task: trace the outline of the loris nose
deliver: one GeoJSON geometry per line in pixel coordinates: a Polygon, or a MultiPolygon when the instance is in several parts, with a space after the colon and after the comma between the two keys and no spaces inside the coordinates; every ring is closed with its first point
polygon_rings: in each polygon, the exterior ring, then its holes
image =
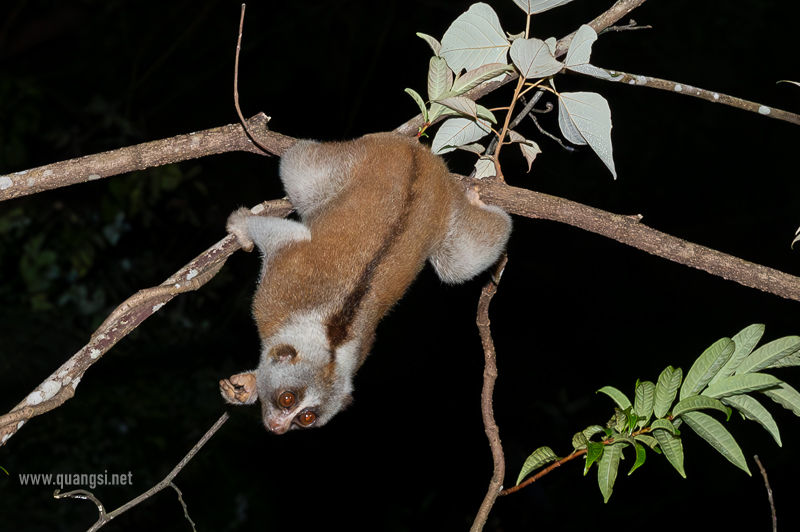
{"type": "Polygon", "coordinates": [[[275,434],[282,434],[286,432],[290,427],[291,419],[285,420],[275,419],[266,424],[269,431],[275,434]]]}

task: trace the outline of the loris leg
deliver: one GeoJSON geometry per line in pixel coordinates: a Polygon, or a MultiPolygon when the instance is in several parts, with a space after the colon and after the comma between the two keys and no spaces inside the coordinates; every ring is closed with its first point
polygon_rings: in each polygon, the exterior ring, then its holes
{"type": "Polygon", "coordinates": [[[280,218],[256,216],[249,209],[242,207],[232,213],[229,217],[227,223],[227,231],[235,236],[243,249],[249,252],[257,244],[266,261],[282,247],[294,241],[311,240],[310,230],[301,223],[280,218]]]}
{"type": "Polygon", "coordinates": [[[431,256],[430,260],[441,279],[448,283],[461,283],[475,276],[493,264],[505,248],[511,229],[511,217],[498,207],[484,204],[475,190],[469,189],[464,196],[459,194],[454,200],[446,236],[431,256]]]}

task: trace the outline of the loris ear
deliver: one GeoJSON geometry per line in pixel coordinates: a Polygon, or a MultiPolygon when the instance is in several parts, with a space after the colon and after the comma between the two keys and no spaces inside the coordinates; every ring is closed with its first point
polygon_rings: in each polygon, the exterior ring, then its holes
{"type": "Polygon", "coordinates": [[[254,403],[258,398],[256,388],[256,376],[254,372],[232,375],[229,379],[220,380],[220,390],[225,401],[231,404],[242,405],[249,405],[254,403]]]}

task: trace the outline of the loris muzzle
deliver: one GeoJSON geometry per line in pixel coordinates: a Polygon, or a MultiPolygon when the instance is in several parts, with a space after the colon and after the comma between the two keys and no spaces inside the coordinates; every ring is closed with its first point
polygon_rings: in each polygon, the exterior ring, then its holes
{"type": "Polygon", "coordinates": [[[264,425],[278,435],[292,429],[322,426],[352,401],[353,377],[371,349],[377,324],[403,294],[428,260],[445,283],[463,283],[492,265],[504,249],[511,230],[511,218],[500,208],[483,204],[475,191],[468,191],[451,177],[443,161],[416,140],[385,132],[339,143],[298,142],[281,157],[280,176],[286,192],[302,222],[254,215],[244,207],[231,214],[226,226],[247,252],[257,245],[264,261],[252,308],[262,345],[258,368],[219,382],[224,399],[232,404],[251,404],[260,399],[264,425]]]}

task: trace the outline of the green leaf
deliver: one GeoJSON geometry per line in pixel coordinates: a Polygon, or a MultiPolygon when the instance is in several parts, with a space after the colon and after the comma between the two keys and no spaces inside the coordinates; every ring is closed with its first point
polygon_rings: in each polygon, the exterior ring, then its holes
{"type": "Polygon", "coordinates": [[[522,468],[516,484],[518,485],[529,473],[548,463],[556,461],[558,458],[552,450],[548,447],[541,447],[534,451],[526,460],[522,468]]]}
{"type": "Polygon", "coordinates": [[[428,83],[427,88],[429,101],[433,101],[439,99],[444,94],[450,90],[453,84],[453,75],[444,58],[439,57],[432,57],[429,62],[428,83]]]}
{"type": "Polygon", "coordinates": [[[587,447],[589,441],[583,432],[578,432],[573,436],[572,440],[572,444],[575,451],[578,451],[587,447]]]}
{"type": "Polygon", "coordinates": [[[680,400],[698,394],[719,371],[729,359],[734,351],[735,345],[730,338],[722,338],[713,344],[707,349],[703,353],[695,362],[687,374],[686,378],[680,392],[680,400]]]}
{"type": "Polygon", "coordinates": [[[744,358],[748,356],[761,338],[764,332],[765,326],[762,324],[753,324],[742,330],[734,336],[732,340],[735,344],[735,350],[731,357],[717,374],[708,384],[713,385],[719,380],[731,376],[739,366],[744,358]]]}
{"type": "Polygon", "coordinates": [[[555,59],[549,47],[544,41],[535,38],[525,39],[514,39],[511,48],[510,53],[512,61],[519,71],[521,76],[530,79],[541,78],[551,76],[559,72],[563,69],[564,65],[555,59]]]}
{"type": "Polygon", "coordinates": [[[702,396],[693,396],[679,402],[674,408],[672,412],[673,416],[676,417],[688,412],[704,409],[715,409],[724,412],[729,419],[731,411],[718,400],[710,397],[702,396]]]}
{"type": "Polygon", "coordinates": [[[620,410],[619,408],[615,408],[615,414],[613,420],[609,422],[612,423],[612,428],[618,433],[622,433],[628,428],[629,418],[628,414],[626,412],[629,412],[631,407],[629,407],[624,411],[620,410]]]}
{"type": "Polygon", "coordinates": [[[747,395],[741,395],[723,398],[722,402],[737,409],[748,419],[755,421],[762,425],[772,436],[778,445],[782,446],[779,430],[771,414],[755,399],[747,395]]]}
{"type": "Polygon", "coordinates": [[[631,402],[622,392],[615,388],[610,386],[606,386],[598,390],[596,393],[603,393],[609,396],[614,400],[621,410],[631,407],[631,402]]]}
{"type": "Polygon", "coordinates": [[[416,35],[426,41],[429,45],[436,56],[440,55],[441,48],[441,44],[433,37],[429,35],[419,32],[417,32],[416,35]]]}
{"type": "Polygon", "coordinates": [[[643,427],[647,425],[653,412],[655,397],[655,391],[656,387],[651,381],[645,381],[638,384],[635,391],[635,396],[634,411],[639,418],[638,423],[639,427],[643,427]]]}
{"type": "Polygon", "coordinates": [[[640,442],[646,445],[656,452],[660,453],[657,440],[652,436],[647,435],[643,434],[640,434],[634,437],[634,441],[640,442]]]}
{"type": "Polygon", "coordinates": [[[645,447],[639,444],[640,443],[635,443],[634,445],[636,452],[636,460],[634,464],[628,474],[629,476],[637,469],[642,465],[643,465],[646,459],[646,452],[645,447]]]}
{"type": "Polygon", "coordinates": [[[601,443],[597,442],[590,442],[587,447],[587,452],[584,471],[584,475],[585,477],[592,464],[598,460],[603,456],[604,452],[605,445],[601,443]]]}
{"type": "Polygon", "coordinates": [[[406,87],[405,92],[407,93],[412,97],[419,107],[424,118],[425,122],[428,122],[428,112],[424,102],[418,93],[412,89],[406,87]]]}
{"type": "Polygon", "coordinates": [[[684,454],[683,455],[682,443],[680,438],[672,435],[669,431],[663,430],[657,430],[652,432],[659,444],[663,453],[668,460],[684,479],[686,476],[683,466],[684,454]]]}
{"type": "Polygon", "coordinates": [[[622,445],[618,444],[606,445],[602,456],[598,461],[598,481],[601,492],[604,498],[604,502],[607,503],[612,493],[618,470],[619,461],[622,454],[622,445]]]}
{"type": "Polygon", "coordinates": [[[597,434],[605,433],[604,427],[597,425],[593,425],[588,427],[582,431],[585,436],[587,440],[591,440],[591,438],[597,434]]]}
{"type": "Polygon", "coordinates": [[[761,391],[774,401],[780,404],[785,408],[791,410],[795,415],[800,416],[800,393],[788,384],[782,383],[775,388],[761,391]]]}
{"type": "Polygon", "coordinates": [[[490,133],[491,127],[488,123],[482,120],[476,121],[464,118],[450,118],[443,123],[438,130],[432,143],[432,151],[436,154],[442,154],[452,151],[457,147],[463,145],[470,144],[490,133]]]}
{"type": "Polygon", "coordinates": [[[497,120],[493,113],[488,109],[480,104],[476,104],[477,112],[478,117],[482,119],[486,120],[494,124],[497,124],[497,120]]]}
{"type": "Polygon", "coordinates": [[[656,387],[655,396],[654,413],[657,418],[663,418],[669,411],[675,398],[682,379],[682,370],[679,368],[675,369],[669,366],[660,374],[656,387]]]}
{"type": "Polygon", "coordinates": [[[753,373],[765,368],[794,353],[800,348],[800,337],[796,336],[790,336],[778,339],[759,348],[746,358],[742,362],[736,371],[737,375],[753,373]]]}
{"type": "Polygon", "coordinates": [[[756,391],[763,390],[767,388],[779,386],[782,381],[771,375],[759,373],[748,373],[740,375],[737,374],[719,381],[715,384],[703,391],[702,395],[719,399],[719,398],[756,391]]]}
{"type": "Polygon", "coordinates": [[[481,84],[507,72],[513,71],[513,67],[504,63],[489,63],[468,71],[464,75],[459,77],[453,82],[452,91],[457,95],[462,94],[481,84]]]}
{"type": "Polygon", "coordinates": [[[732,436],[719,421],[701,412],[687,412],[682,417],[688,426],[704,439],[733,464],[745,471],[748,475],[752,476],[747,466],[746,461],[740,448],[732,436]]]}
{"type": "Polygon", "coordinates": [[[672,422],[666,419],[659,419],[654,421],[651,425],[651,432],[655,432],[658,429],[663,429],[669,432],[670,434],[675,435],[676,429],[672,422]]]}

